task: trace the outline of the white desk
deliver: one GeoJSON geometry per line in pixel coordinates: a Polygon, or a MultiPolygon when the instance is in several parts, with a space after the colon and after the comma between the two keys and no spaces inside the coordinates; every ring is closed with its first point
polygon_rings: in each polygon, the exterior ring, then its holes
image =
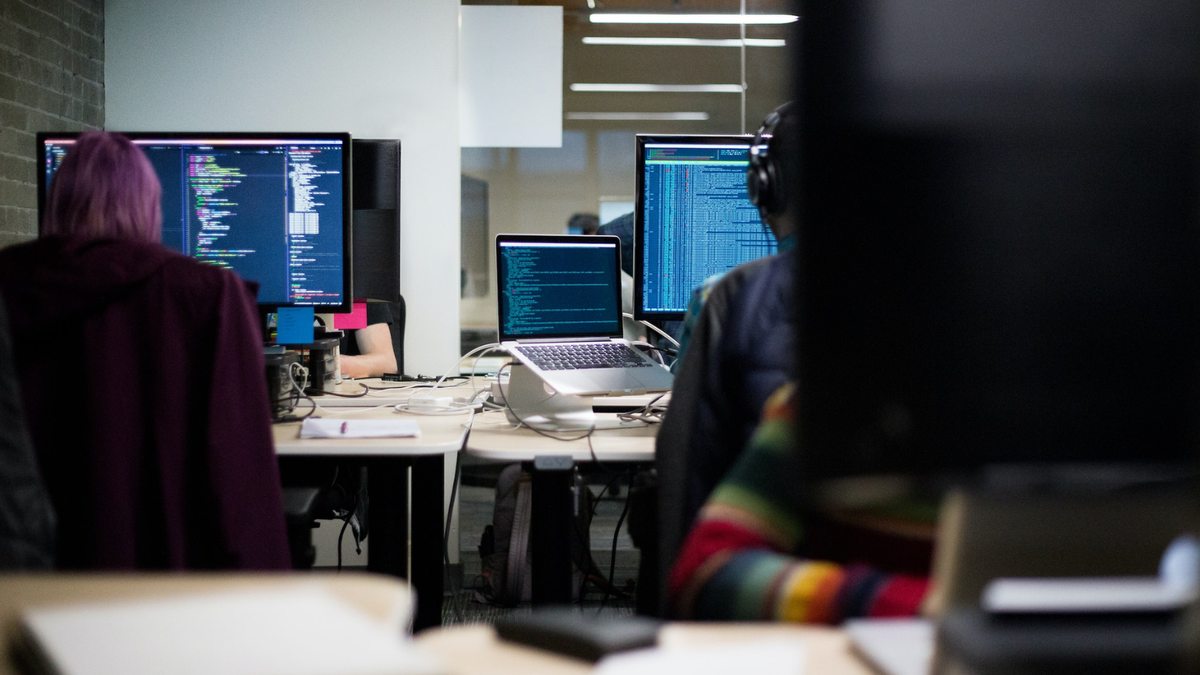
{"type": "MultiPolygon", "coordinates": [[[[444,473],[444,454],[461,451],[467,432],[468,414],[447,416],[412,416],[421,427],[421,436],[417,438],[329,439],[300,439],[300,421],[275,425],[273,429],[276,452],[285,461],[350,460],[362,462],[368,467],[368,490],[370,494],[368,570],[409,579],[416,593],[418,605],[413,627],[418,630],[441,624],[444,473]],[[411,534],[408,527],[410,510],[408,470],[412,466],[411,534]],[[411,535],[411,569],[409,544],[411,535]]],[[[337,415],[338,419],[390,419],[399,414],[389,407],[359,411],[345,410],[346,415],[337,415]]],[[[307,404],[302,404],[297,411],[307,410],[307,404]]]]}
{"type": "MultiPolygon", "coordinates": [[[[370,457],[442,455],[457,452],[462,448],[467,432],[466,424],[470,416],[464,413],[460,415],[436,416],[403,415],[408,419],[415,419],[421,427],[421,436],[409,438],[300,439],[301,421],[273,425],[273,430],[276,453],[282,456],[370,457]]],[[[393,419],[401,415],[390,407],[356,410],[346,408],[337,410],[336,419],[393,419]]],[[[335,417],[318,411],[315,416],[335,417]]],[[[303,403],[296,411],[308,408],[303,403]]]]}
{"type": "MultiPolygon", "coordinates": [[[[546,437],[528,429],[516,427],[509,422],[502,411],[477,416],[467,443],[467,450],[470,455],[492,461],[533,461],[537,456],[552,455],[570,456],[576,462],[604,461],[623,462],[653,462],[658,425],[623,425],[614,413],[597,413],[598,428],[589,439],[566,441],[546,437]]],[[[557,437],[570,439],[581,436],[582,432],[555,432],[557,437]]]]}
{"type": "MultiPolygon", "coordinates": [[[[400,632],[410,616],[412,605],[411,593],[406,585],[395,579],[378,575],[360,574],[329,575],[286,573],[135,573],[101,574],[61,573],[0,575],[0,652],[6,652],[24,609],[81,602],[159,597],[172,595],[239,590],[281,589],[291,586],[321,586],[384,626],[400,632]]],[[[16,670],[6,653],[0,653],[0,675],[17,675],[16,670]]]]}
{"type": "MultiPolygon", "coordinates": [[[[593,670],[587,662],[499,640],[491,627],[475,625],[451,627],[424,632],[415,639],[419,648],[437,658],[446,668],[448,675],[585,675],[593,670]]],[[[872,671],[852,653],[845,632],[830,627],[756,623],[720,624],[681,624],[667,624],[659,635],[660,648],[668,650],[762,640],[776,638],[800,641],[805,646],[807,661],[804,672],[813,675],[872,675],[872,671]]]]}
{"type": "MultiPolygon", "coordinates": [[[[406,402],[410,396],[430,392],[430,383],[414,383],[386,382],[379,378],[364,378],[356,380],[346,380],[332,387],[329,391],[342,396],[328,394],[312,397],[320,406],[327,408],[350,408],[389,405],[406,402]],[[370,388],[364,395],[364,385],[370,388]]],[[[469,383],[438,387],[437,396],[471,396],[472,389],[469,383]]],[[[487,389],[489,385],[484,378],[478,378],[480,388],[487,389]]],[[[307,409],[307,403],[300,403],[298,409],[307,409]]]]}
{"type": "MultiPolygon", "coordinates": [[[[320,406],[328,408],[345,407],[352,408],[405,402],[412,395],[430,391],[429,386],[419,387],[412,383],[386,382],[378,378],[364,378],[356,380],[347,380],[333,387],[331,391],[344,396],[325,395],[314,397],[320,406]],[[364,391],[362,386],[372,387],[362,396],[356,396],[364,391]]],[[[668,404],[671,394],[663,396],[659,394],[647,394],[632,396],[600,396],[593,399],[593,407],[598,411],[620,412],[642,407],[657,399],[659,404],[668,404]]],[[[466,397],[479,390],[489,390],[494,379],[478,376],[474,380],[474,389],[471,382],[439,387],[437,391],[438,396],[466,397]]]]}
{"type": "MultiPolygon", "coordinates": [[[[466,447],[470,455],[491,461],[530,461],[542,497],[535,497],[533,553],[544,569],[565,569],[564,575],[535,575],[536,599],[558,598],[562,587],[569,587],[569,558],[563,565],[542,555],[548,547],[561,554],[563,549],[548,542],[560,542],[570,523],[557,522],[569,514],[570,484],[564,482],[563,472],[539,471],[538,458],[570,458],[571,462],[593,462],[592,451],[600,462],[653,462],[657,426],[634,425],[621,428],[615,413],[598,413],[600,428],[589,441],[561,442],[510,424],[501,411],[476,414],[469,436],[464,426],[469,416],[415,416],[423,430],[420,439],[299,439],[299,423],[275,425],[276,450],[282,456],[326,457],[368,460],[371,501],[369,569],[404,576],[408,549],[405,468],[412,465],[412,570],[410,580],[418,595],[417,629],[441,624],[443,456],[466,447]],[[558,590],[548,596],[542,592],[543,583],[558,590]]],[[[386,419],[396,414],[391,406],[430,391],[426,388],[410,388],[372,378],[363,381],[370,386],[389,387],[352,398],[325,395],[315,399],[324,409],[316,413],[342,419],[386,419]]],[[[630,397],[598,397],[596,407],[640,408],[658,395],[630,397]]],[[[438,389],[436,395],[466,398],[491,384],[482,377],[473,382],[438,389]]],[[[352,394],[364,391],[359,383],[348,381],[334,387],[336,393],[352,394]]],[[[309,408],[304,402],[296,409],[302,413],[309,408]]],[[[559,434],[567,439],[579,433],[559,434]]]]}

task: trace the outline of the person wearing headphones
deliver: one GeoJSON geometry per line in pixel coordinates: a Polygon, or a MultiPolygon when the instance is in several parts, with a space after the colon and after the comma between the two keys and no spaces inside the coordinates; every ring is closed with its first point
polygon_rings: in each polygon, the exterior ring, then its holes
{"type": "Polygon", "coordinates": [[[682,329],[671,404],[660,431],[656,445],[659,480],[658,537],[661,567],[658,584],[667,582],[661,574],[670,568],[684,535],[715,486],[729,470],[751,436],[768,396],[789,379],[794,355],[790,306],[796,232],[795,208],[788,194],[782,160],[796,135],[796,121],[786,103],[769,114],[753,138],[747,177],[748,196],[759,209],[764,226],[775,234],[780,253],[742,264],[725,273],[711,277],[693,292],[682,329]]]}
{"type": "MultiPolygon", "coordinates": [[[[789,202],[780,159],[782,146],[791,135],[786,131],[794,124],[794,119],[789,113],[791,103],[785,103],[770,113],[756,133],[750,147],[750,164],[747,174],[747,190],[750,201],[759,208],[762,225],[776,238],[778,254],[789,252],[795,245],[795,220],[794,209],[789,209],[789,202]],[[771,150],[773,144],[778,150],[771,150]],[[779,142],[774,140],[779,134],[779,142]]],[[[702,311],[717,284],[730,272],[740,277],[762,266],[751,261],[728,272],[717,273],[704,280],[691,294],[678,337],[679,344],[675,366],[681,364],[702,311]]]]}
{"type": "Polygon", "coordinates": [[[831,623],[858,616],[910,616],[917,612],[927,593],[932,524],[929,518],[915,520],[907,532],[926,527],[931,535],[913,546],[870,524],[850,531],[839,524],[824,528],[833,535],[821,537],[822,523],[802,522],[802,500],[796,485],[800,470],[794,439],[795,388],[793,384],[795,350],[794,303],[796,206],[787,189],[794,175],[787,161],[794,157],[799,126],[786,103],[767,117],[755,138],[748,177],[748,193],[780,241],[780,253],[736,267],[713,285],[691,333],[691,343],[676,378],[676,389],[694,387],[691,403],[677,412],[677,392],[659,435],[660,513],[665,530],[661,542],[667,592],[666,612],[678,618],[724,620],[778,620],[831,623]],[[868,549],[886,552],[872,565],[832,563],[865,559],[845,542],[868,540],[868,549]],[[691,528],[681,547],[668,533],[691,528]],[[686,448],[670,448],[671,439],[686,433],[686,448]],[[672,502],[683,505],[674,512],[672,502]]]}

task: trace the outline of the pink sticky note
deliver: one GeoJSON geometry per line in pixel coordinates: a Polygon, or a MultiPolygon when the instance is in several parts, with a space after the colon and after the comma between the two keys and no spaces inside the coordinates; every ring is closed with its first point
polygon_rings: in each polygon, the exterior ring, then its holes
{"type": "Polygon", "coordinates": [[[348,314],[334,314],[334,328],[338,330],[348,330],[365,328],[367,324],[366,302],[354,302],[352,306],[352,311],[348,314]]]}

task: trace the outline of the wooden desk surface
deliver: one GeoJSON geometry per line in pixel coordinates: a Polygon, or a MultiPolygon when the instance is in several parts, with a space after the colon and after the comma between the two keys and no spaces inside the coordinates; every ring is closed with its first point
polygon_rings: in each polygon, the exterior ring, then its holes
{"type": "Polygon", "coordinates": [[[441,416],[402,415],[389,407],[357,410],[347,409],[335,419],[395,419],[401,417],[417,421],[421,430],[420,437],[412,438],[300,439],[301,421],[274,425],[273,432],[276,453],[280,455],[337,456],[355,457],[372,456],[434,455],[458,452],[462,449],[467,430],[466,425],[470,418],[469,413],[441,416]]]}
{"type": "MultiPolygon", "coordinates": [[[[600,461],[653,461],[655,451],[655,440],[659,425],[634,425],[617,428],[620,422],[615,414],[597,413],[598,429],[592,434],[590,447],[587,439],[564,441],[552,439],[525,428],[519,428],[510,423],[501,411],[476,416],[466,447],[468,453],[473,456],[494,461],[528,461],[539,455],[569,455],[576,461],[592,461],[592,448],[600,461]]],[[[562,432],[554,434],[563,438],[576,438],[583,432],[562,432]]]]}
{"type": "MultiPolygon", "coordinates": [[[[450,675],[477,675],[481,673],[492,675],[581,675],[591,672],[590,664],[564,656],[500,641],[490,626],[474,625],[430,630],[417,635],[416,642],[420,648],[440,660],[450,675]]],[[[686,649],[693,646],[726,644],[775,638],[798,639],[804,644],[807,654],[806,675],[872,675],[872,671],[851,653],[848,640],[843,631],[829,627],[776,624],[731,624],[669,624],[660,635],[660,646],[664,649],[686,649]]]]}
{"type": "Polygon", "coordinates": [[[164,573],[82,574],[49,573],[45,574],[0,574],[0,637],[4,641],[0,656],[0,675],[17,675],[7,655],[9,640],[18,623],[21,612],[27,608],[107,600],[147,598],[241,589],[266,589],[316,585],[329,591],[382,625],[400,632],[408,625],[412,611],[412,597],[408,586],[402,580],[382,575],[359,573],[328,574],[312,573],[164,573]]]}

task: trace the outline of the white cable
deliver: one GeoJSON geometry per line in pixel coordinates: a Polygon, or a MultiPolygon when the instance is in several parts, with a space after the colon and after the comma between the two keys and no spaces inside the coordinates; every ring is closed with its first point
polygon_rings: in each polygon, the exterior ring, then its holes
{"type": "MultiPolygon", "coordinates": [[[[461,365],[465,360],[476,353],[500,347],[499,343],[489,343],[476,348],[463,355],[456,364],[435,382],[434,386],[427,391],[424,396],[419,396],[416,398],[426,398],[439,388],[446,378],[451,376],[461,365]]],[[[476,363],[479,360],[477,356],[476,363]]]]}
{"type": "Polygon", "coordinates": [[[638,320],[631,314],[627,313],[623,313],[622,316],[631,319],[635,320],[658,333],[676,347],[678,348],[680,345],[674,338],[653,324],[644,320],[638,320]]]}
{"type": "MultiPolygon", "coordinates": [[[[493,350],[501,350],[507,352],[499,343],[490,343],[472,351],[480,352],[472,363],[471,372],[471,379],[473,391],[473,396],[472,400],[478,398],[480,392],[478,388],[475,380],[477,369],[478,360],[485,354],[493,350]]],[[[498,377],[499,370],[497,370],[497,383],[498,377]]]]}
{"type": "Polygon", "coordinates": [[[328,408],[317,403],[315,405],[316,409],[320,410],[327,415],[347,415],[372,411],[395,406],[391,403],[387,403],[368,407],[337,408],[339,409],[328,408]]]}
{"type": "Polygon", "coordinates": [[[288,376],[297,392],[302,395],[305,391],[308,385],[309,370],[304,366],[298,362],[292,362],[288,370],[288,376]],[[297,371],[302,376],[303,386],[297,383],[295,378],[297,371]]]}
{"type": "Polygon", "coordinates": [[[417,415],[432,416],[440,416],[457,415],[465,413],[472,413],[476,410],[482,408],[482,403],[463,403],[453,402],[449,404],[427,405],[415,405],[407,403],[402,403],[394,405],[395,412],[417,415]]]}
{"type": "Polygon", "coordinates": [[[410,395],[406,401],[391,405],[396,412],[417,415],[431,416],[448,415],[456,415],[474,411],[482,407],[482,403],[475,402],[474,398],[464,401],[460,399],[456,400],[450,397],[444,397],[444,402],[425,396],[410,395]]]}
{"type": "MultiPolygon", "coordinates": [[[[449,404],[417,403],[419,401],[432,398],[437,389],[441,387],[444,381],[458,370],[464,361],[470,357],[501,346],[497,343],[489,343],[476,348],[463,355],[444,375],[439,378],[431,388],[418,394],[411,395],[408,402],[394,405],[396,412],[418,415],[434,416],[445,415],[456,415],[469,412],[473,414],[477,410],[482,409],[482,403],[476,401],[479,391],[472,378],[473,397],[466,402],[453,401],[449,404]]],[[[477,355],[472,367],[473,372],[478,361],[477,355]]]]}

